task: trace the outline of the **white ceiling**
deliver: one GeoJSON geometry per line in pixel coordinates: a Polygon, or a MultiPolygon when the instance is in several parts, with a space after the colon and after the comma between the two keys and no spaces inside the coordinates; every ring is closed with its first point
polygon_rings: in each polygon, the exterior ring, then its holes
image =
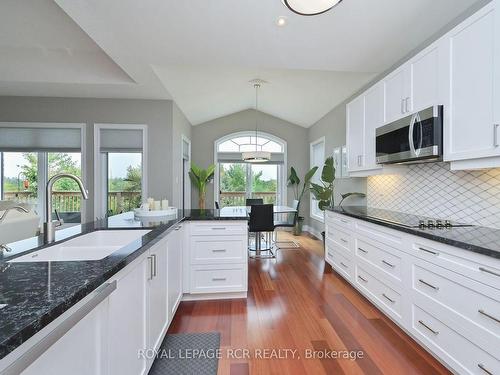
{"type": "Polygon", "coordinates": [[[408,53],[471,5],[476,0],[345,0],[330,12],[314,17],[303,17],[292,14],[279,0],[140,0],[3,0],[0,5],[0,95],[46,95],[174,99],[192,123],[196,124],[254,106],[252,85],[248,84],[249,79],[261,78],[271,82],[262,89],[261,110],[306,127],[312,124],[378,73],[383,71],[408,53]],[[282,15],[288,18],[287,27],[276,27],[275,20],[282,15]]]}

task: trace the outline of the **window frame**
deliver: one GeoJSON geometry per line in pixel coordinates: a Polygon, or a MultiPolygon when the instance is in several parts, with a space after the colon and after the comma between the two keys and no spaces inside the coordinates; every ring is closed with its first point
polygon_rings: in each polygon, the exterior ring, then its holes
{"type": "Polygon", "coordinates": [[[100,151],[101,145],[101,130],[105,129],[124,130],[142,130],[142,170],[141,193],[144,201],[148,196],[148,126],[145,124],[125,124],[103,123],[95,123],[94,126],[94,218],[104,218],[107,214],[106,210],[107,206],[107,184],[103,185],[107,180],[107,157],[103,157],[100,151]]]}
{"type": "MultiPolygon", "coordinates": [[[[266,138],[281,145],[283,150],[282,152],[284,157],[283,164],[281,164],[281,168],[278,168],[277,177],[278,184],[276,204],[279,205],[287,205],[287,149],[287,142],[283,139],[269,133],[263,132],[259,130],[258,135],[259,138],[266,138]]],[[[214,141],[214,153],[213,158],[215,166],[214,185],[214,202],[220,202],[220,169],[218,157],[218,146],[225,141],[235,138],[251,136],[251,137],[255,137],[255,130],[248,130],[228,134],[219,138],[214,141]]]]}
{"type": "MultiPolygon", "coordinates": [[[[326,140],[325,136],[319,138],[314,141],[310,142],[310,152],[309,167],[311,168],[315,166],[313,161],[314,157],[314,147],[322,144],[323,150],[323,155],[321,165],[318,166],[318,170],[320,174],[326,157],[326,143],[325,145],[326,140]]],[[[317,202],[314,198],[313,194],[309,193],[310,213],[310,217],[315,220],[320,221],[318,222],[324,223],[324,212],[320,210],[321,214],[322,215],[318,215],[313,208],[317,206],[317,202]]]]}
{"type": "MultiPolygon", "coordinates": [[[[80,129],[81,145],[80,149],[81,161],[81,174],[84,185],[88,190],[89,187],[87,183],[88,179],[87,156],[86,148],[87,150],[86,123],[62,123],[40,122],[0,122],[0,127],[38,128],[62,128],[60,129],[75,128],[80,129]]],[[[38,184],[38,196],[41,213],[38,214],[43,222],[47,222],[46,213],[46,196],[45,198],[46,185],[48,181],[48,162],[47,151],[31,151],[37,153],[38,161],[38,180],[42,182],[38,184]]],[[[82,199],[81,210],[81,222],[83,223],[87,221],[87,203],[82,199]]],[[[1,157],[1,166],[0,171],[1,179],[0,183],[2,184],[0,192],[3,192],[3,157],[1,157]]]]}

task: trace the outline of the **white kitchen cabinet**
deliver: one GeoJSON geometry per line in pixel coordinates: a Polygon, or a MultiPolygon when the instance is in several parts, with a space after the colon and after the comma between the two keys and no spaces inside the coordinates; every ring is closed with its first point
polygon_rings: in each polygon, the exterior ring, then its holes
{"type": "Polygon", "coordinates": [[[147,279],[148,279],[148,301],[147,305],[148,325],[148,348],[156,348],[160,345],[168,326],[170,316],[169,315],[167,297],[169,292],[168,287],[168,259],[168,247],[169,243],[165,237],[149,250],[149,253],[147,258],[149,267],[147,279]]]}
{"type": "Polygon", "coordinates": [[[97,375],[106,374],[106,325],[108,314],[108,301],[104,300],[74,326],[62,337],[47,350],[21,374],[26,375],[55,374],[65,374],[84,375],[93,374],[97,375]]]}
{"type": "Polygon", "coordinates": [[[384,117],[385,123],[391,122],[403,117],[410,111],[409,107],[410,103],[410,80],[409,71],[406,66],[402,66],[387,76],[383,81],[385,101],[385,113],[384,117]]]}
{"type": "Polygon", "coordinates": [[[110,318],[108,324],[108,362],[109,374],[134,375],[147,373],[147,361],[137,355],[139,350],[148,348],[147,333],[147,324],[148,320],[147,311],[148,280],[151,268],[151,258],[143,257],[137,265],[131,265],[128,273],[118,280],[117,289],[109,298],[109,314],[110,318]]]}
{"type": "MultiPolygon", "coordinates": [[[[445,160],[452,161],[496,157],[500,157],[500,136],[498,126],[498,115],[500,100],[500,94],[498,82],[498,76],[500,61],[498,54],[500,39],[499,15],[492,2],[452,30],[447,36],[448,47],[450,54],[450,104],[449,109],[450,125],[445,131],[445,160]]],[[[496,166],[500,166],[500,162],[498,158],[496,166]]]]}
{"type": "Polygon", "coordinates": [[[179,224],[169,236],[167,258],[168,274],[168,313],[171,321],[182,298],[182,282],[183,274],[182,276],[183,264],[183,235],[182,226],[179,224]]]}
{"type": "Polygon", "coordinates": [[[363,169],[364,162],[365,136],[365,98],[363,94],[347,104],[347,142],[348,164],[348,168],[349,172],[363,169]]]}
{"type": "Polygon", "coordinates": [[[384,107],[384,99],[383,84],[377,84],[365,92],[365,113],[364,148],[363,167],[366,169],[373,169],[382,168],[382,166],[376,164],[376,128],[382,126],[384,117],[383,109],[384,107]]]}

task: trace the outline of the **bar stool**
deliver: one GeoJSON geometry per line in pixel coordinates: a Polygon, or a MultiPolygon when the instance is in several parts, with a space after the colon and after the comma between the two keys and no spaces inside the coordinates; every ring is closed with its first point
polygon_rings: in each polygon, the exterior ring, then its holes
{"type": "Polygon", "coordinates": [[[272,242],[269,238],[269,234],[274,232],[274,208],[272,204],[251,205],[251,208],[249,220],[249,232],[255,234],[255,247],[253,248],[249,246],[249,250],[255,252],[255,255],[250,257],[257,258],[275,258],[273,251],[272,242]],[[266,232],[266,244],[264,248],[262,247],[261,234],[266,232]],[[270,253],[263,256],[261,253],[262,251],[270,253]]]}
{"type": "Polygon", "coordinates": [[[263,199],[261,198],[248,198],[250,199],[246,199],[246,204],[247,208],[249,205],[250,207],[254,205],[262,205],[263,203],[263,199]]]}

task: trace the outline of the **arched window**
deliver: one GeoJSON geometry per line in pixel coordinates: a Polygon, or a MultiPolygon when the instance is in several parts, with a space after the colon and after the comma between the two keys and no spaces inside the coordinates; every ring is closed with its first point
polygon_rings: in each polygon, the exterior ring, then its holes
{"type": "Polygon", "coordinates": [[[261,198],[266,203],[271,203],[279,205],[286,203],[286,141],[270,134],[259,132],[257,139],[253,130],[226,135],[215,142],[215,159],[217,167],[215,181],[215,200],[221,207],[230,206],[244,206],[246,198],[261,198]],[[255,150],[259,150],[271,152],[271,160],[264,163],[245,163],[242,159],[242,152],[255,150]]]}

